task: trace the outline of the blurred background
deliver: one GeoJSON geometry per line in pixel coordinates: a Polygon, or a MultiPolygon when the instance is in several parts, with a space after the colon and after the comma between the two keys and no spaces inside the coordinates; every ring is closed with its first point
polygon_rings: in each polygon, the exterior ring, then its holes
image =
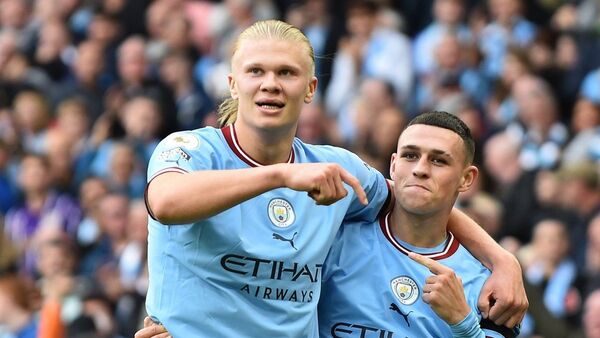
{"type": "Polygon", "coordinates": [[[600,337],[600,0],[372,0],[342,1],[314,0],[235,0],[213,1],[161,0],[0,0],[0,337],[132,337],[143,319],[147,279],[146,257],[147,215],[143,200],[148,159],[159,140],[173,131],[216,125],[215,107],[228,95],[229,56],[235,36],[257,19],[283,19],[301,28],[314,46],[319,84],[317,100],[303,109],[297,136],[309,143],[332,144],[350,149],[388,176],[390,158],[404,124],[422,111],[443,110],[456,114],[469,125],[477,143],[476,162],[482,173],[477,186],[460,196],[457,205],[522,262],[531,306],[520,337],[600,337]]]}

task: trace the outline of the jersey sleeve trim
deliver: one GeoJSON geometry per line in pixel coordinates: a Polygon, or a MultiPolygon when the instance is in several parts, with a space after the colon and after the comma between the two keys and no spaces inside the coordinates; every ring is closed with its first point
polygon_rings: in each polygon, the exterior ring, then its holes
{"type": "Polygon", "coordinates": [[[149,184],[152,180],[158,176],[167,172],[173,172],[184,173],[188,173],[188,171],[182,168],[178,167],[169,167],[160,170],[155,173],[149,178],[148,183],[149,184]]]}
{"type": "Polygon", "coordinates": [[[378,217],[380,219],[390,213],[393,208],[394,199],[393,188],[390,181],[386,179],[386,185],[388,194],[379,212],[378,217]]]}
{"type": "Polygon", "coordinates": [[[160,175],[169,172],[186,173],[188,172],[184,169],[177,167],[168,167],[170,168],[165,168],[157,172],[149,179],[147,184],[146,185],[144,193],[144,201],[146,208],[147,211],[149,215],[153,220],[158,221],[151,209],[148,202],[148,189],[149,185],[153,179],[160,175]]]}

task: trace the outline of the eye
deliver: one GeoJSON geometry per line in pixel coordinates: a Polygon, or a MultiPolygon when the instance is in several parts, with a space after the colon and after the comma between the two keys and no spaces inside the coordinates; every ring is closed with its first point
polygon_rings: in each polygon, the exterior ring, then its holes
{"type": "Polygon", "coordinates": [[[445,165],[449,163],[444,159],[442,158],[432,158],[431,162],[436,165],[445,165]]]}
{"type": "Polygon", "coordinates": [[[258,75],[262,74],[262,69],[255,67],[248,69],[248,73],[251,73],[253,75],[258,75]]]}
{"type": "Polygon", "coordinates": [[[417,153],[411,152],[402,152],[400,156],[402,158],[404,158],[409,161],[418,159],[418,157],[417,153]]]}
{"type": "Polygon", "coordinates": [[[281,71],[279,72],[281,76],[290,76],[294,75],[294,72],[290,69],[281,69],[283,70],[279,70],[281,71]]]}

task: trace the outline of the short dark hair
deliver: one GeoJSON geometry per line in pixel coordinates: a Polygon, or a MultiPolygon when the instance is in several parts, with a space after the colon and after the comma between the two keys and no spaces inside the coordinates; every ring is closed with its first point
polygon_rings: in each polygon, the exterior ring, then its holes
{"type": "Polygon", "coordinates": [[[414,118],[408,123],[407,128],[412,125],[423,124],[442,128],[450,130],[460,136],[463,141],[467,164],[471,164],[474,157],[475,147],[474,140],[468,127],[461,119],[454,115],[444,111],[429,111],[431,112],[426,112],[419,115],[414,118]]]}

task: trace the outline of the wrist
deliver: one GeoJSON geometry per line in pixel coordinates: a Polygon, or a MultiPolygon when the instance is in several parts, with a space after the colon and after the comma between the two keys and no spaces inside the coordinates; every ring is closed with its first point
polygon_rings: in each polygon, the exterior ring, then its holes
{"type": "Polygon", "coordinates": [[[454,312],[451,317],[447,320],[447,323],[451,326],[457,326],[461,324],[463,322],[468,319],[469,315],[473,313],[466,303],[465,302],[465,306],[463,310],[454,312]]]}
{"type": "Polygon", "coordinates": [[[479,319],[473,311],[469,311],[465,317],[462,320],[455,324],[449,324],[453,337],[469,337],[474,335],[480,328],[479,323],[479,319]]]}
{"type": "Polygon", "coordinates": [[[491,257],[490,262],[490,268],[493,272],[493,270],[520,270],[520,265],[516,257],[513,254],[503,249],[495,255],[491,257]]]}

